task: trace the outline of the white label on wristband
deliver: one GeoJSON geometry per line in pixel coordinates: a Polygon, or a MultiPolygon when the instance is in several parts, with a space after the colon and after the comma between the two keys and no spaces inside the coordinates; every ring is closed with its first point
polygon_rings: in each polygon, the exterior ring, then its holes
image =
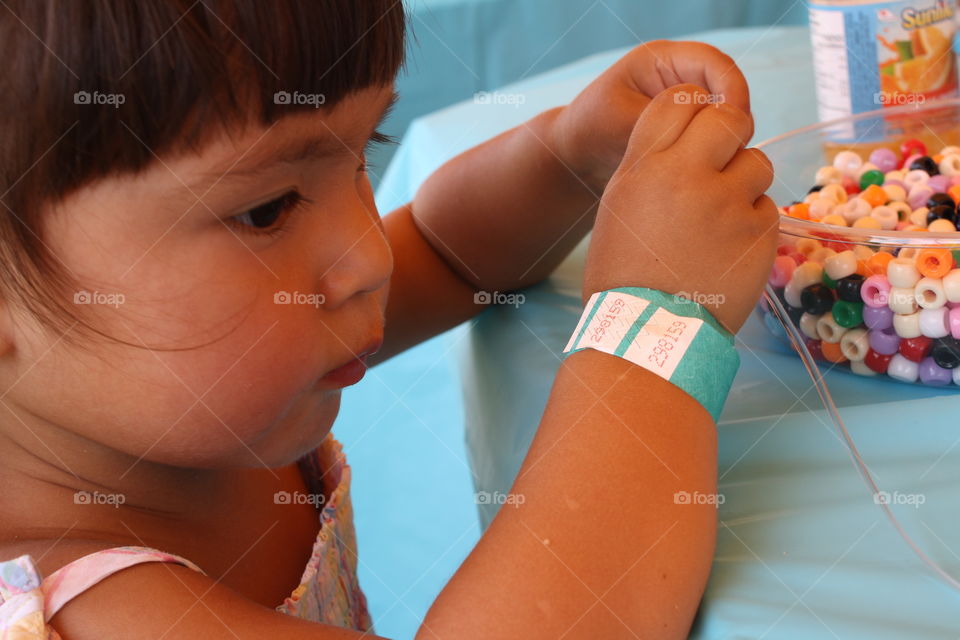
{"type": "MultiPolygon", "coordinates": [[[[614,353],[627,333],[651,302],[632,295],[616,292],[607,292],[600,306],[590,320],[582,337],[576,342],[579,330],[574,333],[566,349],[589,347],[608,353],[614,353]]],[[[588,308],[592,306],[595,299],[591,298],[588,308]]]]}
{"type": "Polygon", "coordinates": [[[625,358],[669,380],[684,356],[703,324],[702,319],[676,315],[663,308],[658,308],[643,326],[624,354],[625,358]]]}

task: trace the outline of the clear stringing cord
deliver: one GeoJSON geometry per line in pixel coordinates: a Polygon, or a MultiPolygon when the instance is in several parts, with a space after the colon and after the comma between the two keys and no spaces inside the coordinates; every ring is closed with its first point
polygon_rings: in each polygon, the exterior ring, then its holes
{"type": "Polygon", "coordinates": [[[960,590],[960,582],[949,574],[925,553],[906,532],[893,513],[886,501],[878,498],[880,491],[872,475],[862,459],[841,417],[817,365],[806,346],[803,336],[790,320],[786,311],[770,285],[767,284],[764,296],[768,304],[787,333],[793,347],[799,354],[807,371],[811,378],[824,407],[830,415],[833,423],[845,443],[854,465],[868,487],[876,503],[881,507],[888,519],[907,544],[921,560],[925,564],[954,589],[960,590]]]}

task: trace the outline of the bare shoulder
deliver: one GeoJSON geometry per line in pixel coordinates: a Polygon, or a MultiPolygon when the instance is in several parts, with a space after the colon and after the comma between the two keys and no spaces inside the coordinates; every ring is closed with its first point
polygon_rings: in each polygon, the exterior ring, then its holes
{"type": "MultiPolygon", "coordinates": [[[[286,640],[350,640],[364,637],[361,633],[304,621],[261,606],[205,575],[183,566],[171,563],[149,562],[124,569],[104,579],[66,604],[49,622],[65,640],[102,640],[108,638],[163,638],[173,640],[203,638],[228,640],[263,638],[286,640]]],[[[63,541],[48,548],[54,541],[39,540],[19,543],[6,542],[0,546],[0,560],[28,553],[37,561],[43,575],[87,554],[114,546],[106,543],[80,540],[63,541]]]]}

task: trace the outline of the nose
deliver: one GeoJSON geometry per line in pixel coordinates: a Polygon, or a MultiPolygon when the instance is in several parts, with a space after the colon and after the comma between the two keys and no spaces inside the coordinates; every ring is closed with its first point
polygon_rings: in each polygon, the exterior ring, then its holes
{"type": "Polygon", "coordinates": [[[344,222],[345,227],[337,235],[344,252],[327,267],[321,277],[322,289],[325,295],[324,307],[333,310],[358,294],[377,291],[388,284],[393,268],[393,255],[385,234],[383,224],[372,200],[353,203],[349,214],[344,222]]]}

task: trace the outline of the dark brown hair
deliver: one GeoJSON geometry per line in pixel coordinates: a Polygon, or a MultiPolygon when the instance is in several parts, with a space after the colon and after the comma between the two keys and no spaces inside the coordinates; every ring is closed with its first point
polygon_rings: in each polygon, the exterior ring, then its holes
{"type": "Polygon", "coordinates": [[[85,327],[71,298],[77,286],[44,244],[41,213],[80,187],[106,176],[140,171],[164,155],[199,149],[213,133],[252,121],[268,125],[286,113],[315,107],[275,99],[278,92],[323,95],[325,107],[332,107],[355,90],[391,82],[402,63],[404,52],[404,17],[402,0],[8,0],[0,10],[0,57],[5,60],[0,85],[0,296],[17,301],[47,327],[62,333],[76,321],[85,327]]]}

